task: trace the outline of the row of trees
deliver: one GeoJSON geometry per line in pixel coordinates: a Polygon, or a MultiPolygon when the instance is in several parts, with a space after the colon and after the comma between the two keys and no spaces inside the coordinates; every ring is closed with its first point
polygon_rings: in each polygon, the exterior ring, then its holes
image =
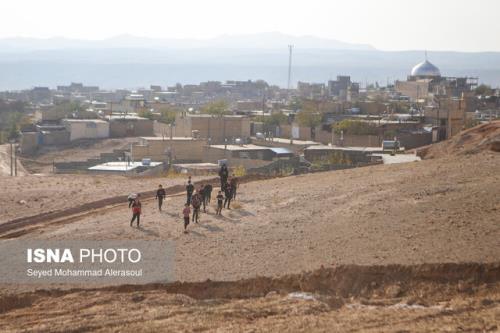
{"type": "MultiPolygon", "coordinates": [[[[163,106],[157,111],[153,113],[151,110],[143,110],[139,112],[139,116],[153,120],[156,120],[162,123],[169,124],[175,123],[176,114],[183,112],[182,108],[177,106],[169,105],[167,106],[163,106]]],[[[226,114],[230,114],[230,110],[229,105],[225,100],[220,100],[209,103],[202,107],[201,112],[205,114],[210,114],[216,116],[221,116],[226,114]]]]}
{"type": "Polygon", "coordinates": [[[26,113],[26,103],[19,101],[5,101],[0,99],[0,145],[10,140],[17,139],[19,135],[20,128],[24,125],[30,123],[26,113]]]}

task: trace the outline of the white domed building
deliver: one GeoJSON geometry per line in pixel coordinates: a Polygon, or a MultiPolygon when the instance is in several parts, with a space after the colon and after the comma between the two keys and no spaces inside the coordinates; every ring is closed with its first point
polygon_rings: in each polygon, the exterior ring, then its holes
{"type": "Polygon", "coordinates": [[[477,85],[477,78],[465,77],[450,77],[442,76],[440,69],[428,60],[426,55],[425,60],[415,65],[412,69],[406,81],[395,81],[395,91],[404,96],[407,96],[411,102],[419,104],[424,110],[424,122],[435,127],[435,132],[433,129],[433,142],[449,138],[459,132],[465,123],[467,108],[470,104],[465,101],[471,95],[473,90],[477,85]],[[435,103],[438,96],[439,103],[435,103]]]}
{"type": "Polygon", "coordinates": [[[442,76],[440,69],[428,60],[426,55],[425,60],[415,65],[412,69],[406,81],[396,81],[395,86],[395,90],[401,94],[409,97],[411,101],[421,101],[436,95],[447,95],[451,97],[460,97],[463,93],[470,92],[477,84],[477,78],[473,78],[463,77],[459,78],[442,76]]]}
{"type": "Polygon", "coordinates": [[[411,76],[417,78],[437,78],[441,77],[441,73],[438,67],[437,67],[426,59],[426,60],[414,66],[411,71],[411,76]]]}

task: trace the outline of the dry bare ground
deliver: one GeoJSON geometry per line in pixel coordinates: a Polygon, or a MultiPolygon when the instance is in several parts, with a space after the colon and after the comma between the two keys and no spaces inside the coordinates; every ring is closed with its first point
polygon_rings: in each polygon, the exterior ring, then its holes
{"type": "MultiPolygon", "coordinates": [[[[222,217],[215,217],[213,205],[201,218],[200,224],[190,226],[190,234],[183,234],[180,213],[185,197],[169,196],[163,213],[159,213],[153,200],[145,200],[142,228],[128,227],[129,212],[126,204],[99,208],[95,212],[54,224],[39,220],[43,228],[29,229],[18,235],[19,239],[168,239],[176,242],[175,270],[177,283],[162,285],[107,287],[96,289],[72,289],[56,287],[43,291],[24,286],[10,287],[2,292],[0,324],[7,331],[35,330],[40,331],[228,331],[298,331],[305,332],[358,331],[381,332],[430,331],[497,331],[500,318],[499,268],[500,246],[500,157],[492,144],[467,146],[466,139],[457,153],[448,151],[430,160],[396,165],[385,165],[252,182],[242,185],[232,210],[224,210],[222,217]],[[312,294],[289,294],[295,291],[312,294]]],[[[93,182],[84,176],[57,180],[55,176],[39,189],[51,189],[57,181],[62,193],[52,192],[65,203],[45,200],[44,209],[63,209],[92,198],[83,182],[93,182]],[[83,187],[82,191],[74,191],[67,202],[66,182],[75,182],[68,188],[83,187]]],[[[112,177],[102,177],[94,187],[103,190],[102,198],[136,188],[149,189],[157,183],[156,178],[129,184],[112,177]]],[[[12,200],[2,208],[10,215],[5,221],[19,217],[19,204],[12,200]]],[[[7,183],[5,194],[15,197],[24,183],[7,183]]],[[[38,179],[30,176],[21,179],[38,179]]]]}
{"type": "Polygon", "coordinates": [[[49,290],[0,296],[0,322],[5,332],[29,331],[46,332],[159,332],[385,332],[493,332],[498,331],[498,319],[500,315],[500,287],[498,282],[499,266],[479,264],[428,264],[412,266],[345,266],[278,278],[259,278],[230,282],[177,283],[160,285],[110,287],[98,289],[49,290]]]}
{"type": "Polygon", "coordinates": [[[107,153],[111,152],[115,149],[129,149],[131,144],[139,141],[139,138],[133,137],[128,138],[91,140],[80,140],[72,142],[72,144],[65,147],[46,147],[36,153],[35,156],[26,156],[21,158],[26,168],[32,173],[51,173],[53,168],[53,163],[56,162],[81,161],[86,161],[87,159],[98,158],[101,153],[107,153]]]}
{"type": "MultiPolygon", "coordinates": [[[[213,203],[206,214],[202,214],[200,224],[189,226],[190,234],[183,234],[180,213],[186,198],[182,195],[167,198],[163,213],[158,212],[154,200],[145,200],[141,229],[129,228],[130,213],[126,204],[100,209],[68,223],[47,226],[24,234],[21,238],[63,239],[167,239],[176,241],[176,267],[177,279],[182,281],[219,280],[231,280],[256,276],[295,273],[320,267],[342,264],[409,264],[455,262],[497,262],[500,251],[498,218],[500,207],[500,175],[498,171],[500,156],[494,152],[445,158],[405,164],[380,166],[258,181],[242,185],[232,210],[224,210],[222,218],[215,216],[213,203]]],[[[79,200],[77,194],[69,200],[79,200]]]]}
{"type": "MultiPolygon", "coordinates": [[[[0,177],[10,175],[11,170],[10,169],[10,165],[11,149],[9,144],[3,144],[5,145],[0,145],[0,177]]],[[[17,166],[17,174],[20,176],[26,175],[27,173],[22,164],[18,161],[17,166]]]]}

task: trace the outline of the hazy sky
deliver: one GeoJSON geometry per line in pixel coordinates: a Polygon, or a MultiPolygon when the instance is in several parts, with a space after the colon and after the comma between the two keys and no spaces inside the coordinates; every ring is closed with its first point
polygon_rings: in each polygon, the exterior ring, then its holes
{"type": "Polygon", "coordinates": [[[177,0],[173,1],[163,0],[0,0],[0,37],[53,37],[57,36],[88,39],[102,39],[121,34],[129,34],[148,37],[207,38],[225,34],[241,34],[276,31],[294,35],[313,35],[349,42],[369,44],[384,50],[403,50],[412,49],[475,51],[500,51],[500,0],[304,0],[300,1],[292,0],[177,0]]]}

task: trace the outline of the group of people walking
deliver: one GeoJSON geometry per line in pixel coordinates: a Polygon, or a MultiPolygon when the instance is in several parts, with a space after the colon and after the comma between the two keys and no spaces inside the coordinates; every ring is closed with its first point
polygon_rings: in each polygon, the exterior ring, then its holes
{"type": "MultiPolygon", "coordinates": [[[[201,187],[197,191],[191,181],[191,177],[189,177],[186,187],[186,191],[187,199],[183,210],[184,224],[184,231],[187,232],[187,227],[191,221],[193,223],[198,223],[200,218],[200,212],[202,206],[203,208],[203,212],[206,213],[206,207],[211,201],[211,197],[213,189],[212,185],[208,184],[199,186],[201,187]],[[191,206],[192,208],[192,217],[191,214],[191,206]]],[[[230,209],[231,200],[235,199],[238,186],[238,180],[234,174],[229,179],[229,172],[227,167],[224,163],[219,170],[219,174],[221,186],[216,197],[217,202],[216,215],[222,215],[222,209],[225,208],[230,209]]]]}
{"type": "MultiPolygon", "coordinates": [[[[182,211],[184,223],[184,232],[187,233],[187,226],[191,223],[198,223],[200,219],[200,212],[202,207],[205,214],[206,212],[206,206],[210,204],[213,188],[211,184],[202,185],[196,190],[190,175],[186,187],[186,202],[182,211]]],[[[217,202],[216,215],[222,215],[222,208],[230,209],[231,200],[235,199],[238,186],[238,180],[233,173],[231,178],[227,167],[224,163],[219,170],[220,183],[221,185],[216,197],[217,202]]],[[[129,225],[132,226],[134,221],[137,221],[137,227],[139,227],[142,205],[140,199],[140,194],[133,193],[128,196],[129,206],[132,210],[132,218],[129,225]]],[[[158,203],[158,208],[161,213],[163,202],[166,196],[166,190],[159,184],[155,198],[158,203]]]]}
{"type": "Polygon", "coordinates": [[[234,174],[229,179],[229,172],[227,167],[224,163],[220,169],[219,173],[220,181],[221,187],[220,185],[221,191],[218,193],[224,193],[225,198],[224,199],[224,205],[223,203],[224,208],[230,209],[231,200],[235,200],[238,186],[238,180],[234,174]]]}

